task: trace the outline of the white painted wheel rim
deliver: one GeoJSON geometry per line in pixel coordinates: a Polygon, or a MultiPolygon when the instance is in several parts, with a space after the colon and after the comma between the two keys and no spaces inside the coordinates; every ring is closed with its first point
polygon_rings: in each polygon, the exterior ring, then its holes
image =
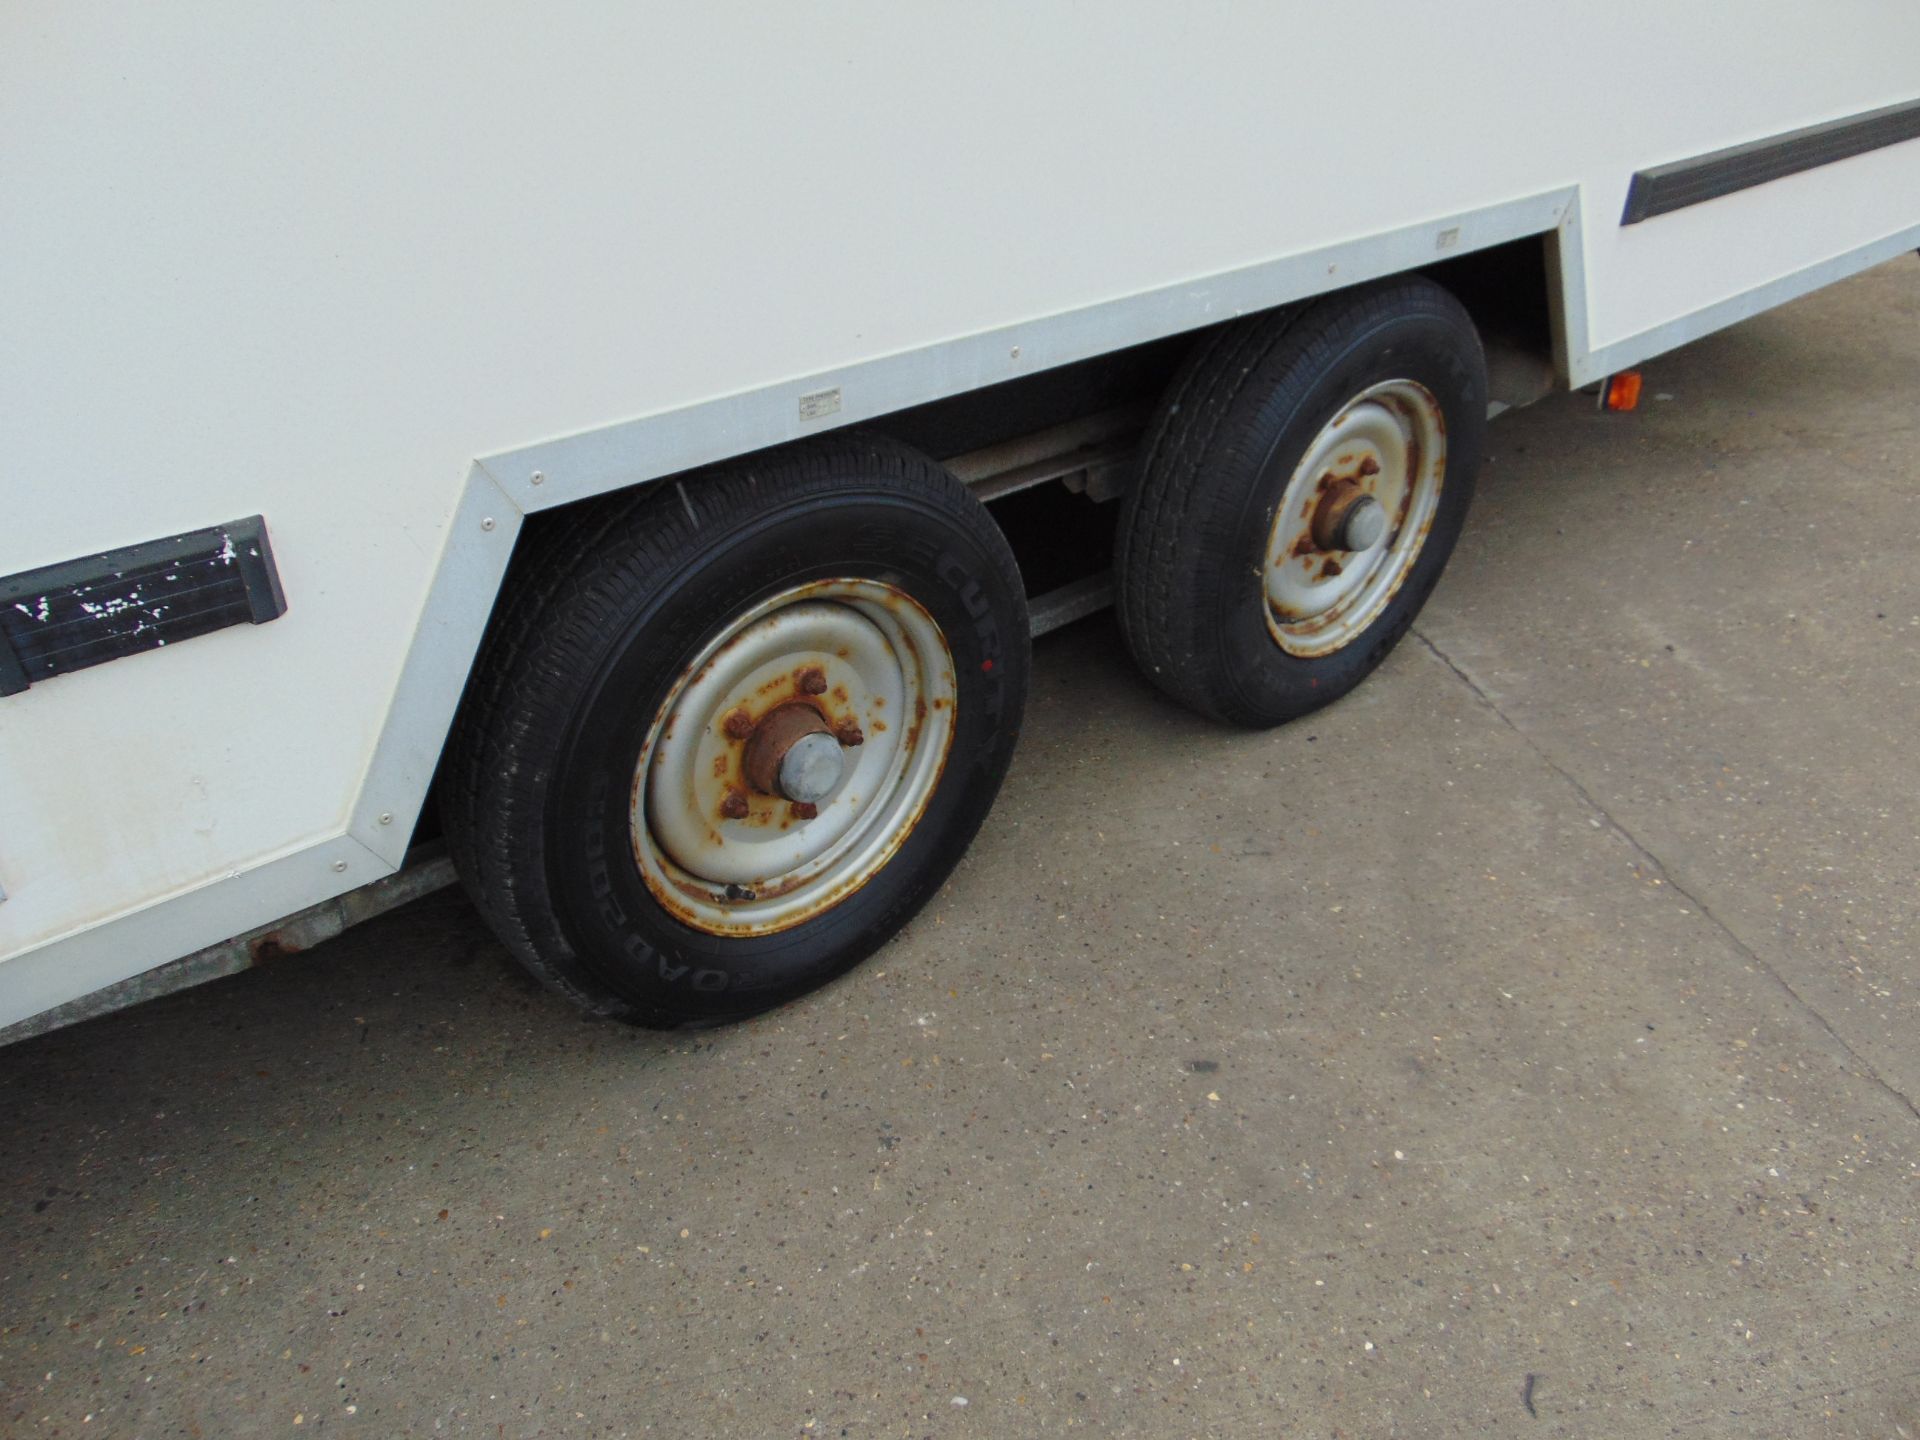
{"type": "Polygon", "coordinates": [[[651,892],[679,921],[712,934],[737,937],[777,932],[810,920],[855,892],[884,867],[920,820],[942,774],[954,729],[956,686],[952,657],[936,621],[904,591],[874,579],[838,579],[811,583],[773,597],[730,622],[693,661],[660,708],[638,757],[632,788],[630,831],[635,860],[651,892]],[[829,726],[851,719],[865,738],[842,752],[844,773],[809,818],[789,800],[752,791],[741,768],[745,741],[728,736],[725,719],[740,710],[753,719],[798,700],[816,706],[829,726]],[[802,693],[799,678],[810,669],[822,671],[826,689],[817,695],[802,693]],[[724,815],[729,794],[746,796],[745,816],[724,815]]]}
{"type": "Polygon", "coordinates": [[[1446,464],[1445,420],[1438,401],[1424,386],[1409,380],[1392,380],[1373,386],[1349,402],[1315,437],[1287,483],[1270,530],[1263,573],[1269,633],[1285,652],[1304,657],[1327,655],[1352,642],[1378,618],[1413,568],[1438,508],[1446,464]],[[1330,487],[1349,480],[1382,506],[1388,521],[1383,539],[1365,550],[1321,550],[1312,539],[1314,512],[1330,487]]]}

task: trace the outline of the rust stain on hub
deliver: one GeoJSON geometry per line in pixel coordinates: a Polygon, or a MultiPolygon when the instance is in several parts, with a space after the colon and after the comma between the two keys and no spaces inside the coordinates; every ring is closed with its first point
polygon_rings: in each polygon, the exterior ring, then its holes
{"type": "MultiPolygon", "coordinates": [[[[1342,531],[1348,516],[1356,505],[1368,496],[1357,480],[1341,476],[1329,486],[1315,508],[1310,529],[1312,544],[1321,551],[1343,551],[1342,531]]],[[[1371,473],[1379,473],[1377,464],[1371,473]]]]}
{"type": "Polygon", "coordinates": [[[806,735],[829,733],[829,725],[817,707],[805,701],[795,700],[778,706],[768,712],[754,729],[743,753],[743,772],[749,785],[764,794],[779,795],[778,778],[781,765],[792,746],[806,735]]]}

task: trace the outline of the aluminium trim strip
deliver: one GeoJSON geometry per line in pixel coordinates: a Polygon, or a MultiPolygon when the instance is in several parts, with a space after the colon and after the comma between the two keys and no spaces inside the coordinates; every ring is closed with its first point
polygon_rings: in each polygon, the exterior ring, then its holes
{"type": "Polygon", "coordinates": [[[527,514],[1041,371],[1553,230],[1574,204],[1576,191],[1570,186],[1098,303],[780,381],[576,434],[489,455],[479,461],[527,514]]]}
{"type": "Polygon", "coordinates": [[[381,731],[360,781],[347,826],[348,832],[392,867],[402,865],[472,666],[503,581],[523,518],[513,500],[477,462],[470,469],[457,501],[393,696],[382,714],[381,731]]]}
{"type": "Polygon", "coordinates": [[[0,966],[0,1027],[11,1025],[234,936],[274,922],[391,873],[395,867],[347,835],[336,835],[298,846],[83,927],[8,958],[0,966]]]}
{"type": "Polygon", "coordinates": [[[248,969],[276,956],[301,952],[354,926],[421,897],[458,883],[451,864],[439,846],[428,846],[409,856],[405,868],[259,928],[236,936],[0,1028],[0,1047],[248,969]]]}

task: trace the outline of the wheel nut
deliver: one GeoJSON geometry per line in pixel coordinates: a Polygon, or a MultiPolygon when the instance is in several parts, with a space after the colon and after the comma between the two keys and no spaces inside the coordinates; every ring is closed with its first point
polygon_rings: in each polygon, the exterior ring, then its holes
{"type": "Polygon", "coordinates": [[[744,819],[750,812],[750,802],[744,791],[733,789],[728,792],[721,803],[720,810],[723,817],[730,819],[744,819]]]}
{"type": "Polygon", "coordinates": [[[799,690],[806,695],[821,695],[827,690],[827,680],[823,669],[819,667],[808,667],[800,672],[798,679],[799,690]]]}
{"type": "Polygon", "coordinates": [[[754,720],[744,709],[737,709],[727,714],[722,723],[723,732],[730,738],[737,740],[743,740],[751,734],[754,728],[754,720]]]}
{"type": "Polygon", "coordinates": [[[864,735],[857,722],[850,718],[844,718],[836,723],[833,734],[842,747],[853,747],[861,745],[864,740],[864,735]]]}
{"type": "Polygon", "coordinates": [[[818,808],[816,804],[809,802],[793,802],[790,806],[791,814],[796,818],[802,820],[812,820],[818,816],[818,808]]]}

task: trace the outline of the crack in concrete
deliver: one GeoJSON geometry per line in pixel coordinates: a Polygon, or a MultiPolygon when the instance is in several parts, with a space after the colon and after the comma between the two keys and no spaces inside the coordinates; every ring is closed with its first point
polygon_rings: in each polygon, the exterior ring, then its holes
{"type": "Polygon", "coordinates": [[[1490,694],[1458,663],[1418,627],[1410,633],[1548,768],[1560,777],[1607,828],[1635,852],[1666,886],[1697,908],[1698,912],[1797,1006],[1809,1014],[1870,1081],[1901,1104],[1916,1120],[1920,1120],[1920,1106],[1890,1081],[1835,1028],[1833,1024],[1786,979],[1784,975],[1712,909],[1697,892],[1676,878],[1670,867],[1637,836],[1619,821],[1573,773],[1559,763],[1503,710],[1490,694]]]}

